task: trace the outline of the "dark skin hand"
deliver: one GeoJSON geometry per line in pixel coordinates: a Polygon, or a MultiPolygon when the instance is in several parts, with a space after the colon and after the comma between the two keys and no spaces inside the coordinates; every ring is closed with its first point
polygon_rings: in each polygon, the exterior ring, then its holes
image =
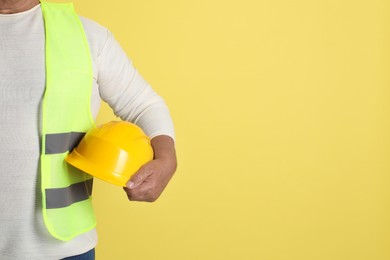
{"type": "Polygon", "coordinates": [[[177,167],[176,154],[173,140],[170,136],[161,135],[153,138],[151,142],[154,152],[154,159],[143,166],[131,177],[124,189],[130,201],[134,201],[153,202],[158,199],[172,177],[177,167]]]}

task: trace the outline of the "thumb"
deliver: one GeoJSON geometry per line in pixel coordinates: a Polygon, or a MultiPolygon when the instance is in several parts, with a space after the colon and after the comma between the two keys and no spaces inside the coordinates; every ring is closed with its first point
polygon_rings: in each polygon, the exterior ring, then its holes
{"type": "Polygon", "coordinates": [[[140,185],[149,177],[150,173],[150,172],[145,169],[145,167],[141,167],[135,174],[133,174],[127,184],[126,183],[127,188],[131,189],[135,189],[136,188],[140,185]]]}

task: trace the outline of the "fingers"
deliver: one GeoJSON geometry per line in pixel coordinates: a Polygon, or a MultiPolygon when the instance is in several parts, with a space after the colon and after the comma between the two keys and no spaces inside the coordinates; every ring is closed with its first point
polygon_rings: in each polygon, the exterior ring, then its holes
{"type": "Polygon", "coordinates": [[[141,185],[153,172],[147,167],[141,167],[130,179],[126,185],[127,188],[131,190],[131,189],[135,189],[141,185]]]}
{"type": "Polygon", "coordinates": [[[173,174],[174,170],[167,166],[171,165],[163,159],[154,159],[148,163],[143,166],[138,172],[131,177],[124,189],[126,192],[129,200],[133,201],[137,201],[154,202],[161,194],[165,188],[173,174]]]}
{"type": "Polygon", "coordinates": [[[156,193],[151,184],[147,183],[144,182],[142,185],[135,189],[132,189],[124,188],[127,194],[128,199],[131,201],[153,202],[157,200],[159,196],[159,193],[156,193]]]}
{"type": "Polygon", "coordinates": [[[156,177],[157,177],[155,172],[153,169],[153,162],[152,165],[145,165],[136,173],[131,177],[124,189],[126,192],[129,200],[134,201],[138,201],[153,202],[157,199],[159,195],[156,191],[156,186],[155,188],[157,182],[156,177]]]}

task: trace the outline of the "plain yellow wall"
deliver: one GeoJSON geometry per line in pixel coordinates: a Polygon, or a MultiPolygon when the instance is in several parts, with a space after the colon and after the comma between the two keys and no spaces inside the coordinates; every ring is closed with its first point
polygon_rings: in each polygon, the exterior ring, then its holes
{"type": "MultiPolygon", "coordinates": [[[[123,190],[96,180],[94,199],[100,237],[97,253],[97,260],[126,259],[148,260],[237,259],[292,260],[390,260],[390,193],[389,189],[390,153],[390,22],[389,18],[390,4],[389,0],[272,0],[245,0],[239,1],[205,0],[190,1],[180,0],[117,1],[75,0],[75,7],[81,15],[94,19],[111,30],[143,76],[166,101],[170,108],[176,127],[179,168],[174,178],[158,202],[152,204],[128,202],[123,190]]],[[[102,123],[115,118],[105,105],[97,122],[102,123]]]]}

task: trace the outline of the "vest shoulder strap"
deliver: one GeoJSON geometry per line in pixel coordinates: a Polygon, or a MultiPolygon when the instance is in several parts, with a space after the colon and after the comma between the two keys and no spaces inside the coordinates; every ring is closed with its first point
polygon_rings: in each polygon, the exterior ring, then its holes
{"type": "Polygon", "coordinates": [[[90,100],[92,88],[92,63],[87,39],[81,22],[70,3],[52,3],[41,1],[45,30],[46,86],[42,109],[42,134],[41,161],[41,186],[43,203],[42,207],[45,224],[51,235],[58,239],[66,241],[95,227],[96,223],[91,201],[92,177],[81,172],[66,164],[64,159],[71,149],[76,146],[82,135],[95,125],[90,110],[90,100]]]}

